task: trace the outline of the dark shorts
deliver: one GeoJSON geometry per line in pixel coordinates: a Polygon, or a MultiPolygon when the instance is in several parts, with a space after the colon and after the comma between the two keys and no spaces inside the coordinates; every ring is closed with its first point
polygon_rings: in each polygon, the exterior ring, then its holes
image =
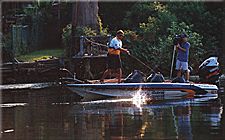
{"type": "Polygon", "coordinates": [[[117,69],[122,67],[121,64],[121,62],[120,55],[113,55],[109,54],[107,55],[108,57],[108,61],[107,59],[108,63],[108,69],[117,69]]]}

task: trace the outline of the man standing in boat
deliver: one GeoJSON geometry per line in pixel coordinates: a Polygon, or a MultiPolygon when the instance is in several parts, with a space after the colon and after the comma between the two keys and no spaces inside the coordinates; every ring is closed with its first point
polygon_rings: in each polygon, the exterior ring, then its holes
{"type": "Polygon", "coordinates": [[[129,51],[126,49],[122,48],[122,40],[124,36],[124,32],[122,30],[118,30],[115,37],[111,40],[108,50],[108,55],[107,53],[108,61],[108,67],[106,71],[104,73],[101,79],[100,80],[101,83],[104,83],[104,79],[109,75],[111,75],[112,72],[116,72],[118,80],[118,83],[122,82],[121,81],[122,74],[120,53],[122,52],[126,52],[129,56],[130,55],[129,51]]]}
{"type": "Polygon", "coordinates": [[[180,35],[181,41],[181,42],[176,45],[177,54],[176,67],[177,73],[177,77],[181,77],[182,70],[183,71],[185,71],[186,75],[186,82],[189,82],[189,78],[190,76],[188,68],[188,59],[189,53],[190,43],[188,42],[188,38],[187,34],[184,33],[180,35]]]}

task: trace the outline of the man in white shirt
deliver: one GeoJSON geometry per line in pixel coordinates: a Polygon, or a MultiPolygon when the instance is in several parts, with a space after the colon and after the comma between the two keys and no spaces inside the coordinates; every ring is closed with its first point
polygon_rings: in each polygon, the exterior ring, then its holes
{"type": "Polygon", "coordinates": [[[124,36],[124,32],[122,30],[118,30],[116,35],[117,36],[113,38],[110,43],[108,50],[108,55],[107,53],[108,61],[108,67],[106,71],[104,73],[101,79],[100,80],[101,83],[104,83],[104,79],[109,75],[111,75],[111,73],[115,71],[117,75],[118,81],[119,84],[121,81],[122,74],[120,54],[121,52],[125,52],[130,55],[129,51],[126,49],[122,48],[122,40],[124,36]]]}

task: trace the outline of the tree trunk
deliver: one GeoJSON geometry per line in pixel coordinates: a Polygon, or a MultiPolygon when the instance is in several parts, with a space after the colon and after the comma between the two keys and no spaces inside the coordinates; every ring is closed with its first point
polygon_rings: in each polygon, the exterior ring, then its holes
{"type": "Polygon", "coordinates": [[[73,12],[72,23],[73,27],[92,27],[90,28],[99,30],[98,17],[98,2],[96,1],[92,1],[88,0],[86,1],[78,1],[73,4],[73,12]]]}
{"type": "MultiPolygon", "coordinates": [[[[96,1],[87,0],[83,1],[77,1],[73,3],[72,24],[72,31],[71,36],[72,34],[71,45],[70,50],[71,54],[70,58],[75,55],[79,52],[80,44],[80,38],[77,36],[74,35],[76,34],[75,32],[77,27],[89,27],[98,31],[99,31],[98,14],[98,2],[96,1]]],[[[72,70],[73,72],[73,70],[72,66],[70,70],[72,70]]]]}
{"type": "MultiPolygon", "coordinates": [[[[225,44],[224,46],[225,42],[225,20],[223,17],[223,28],[222,26],[223,30],[223,42],[221,46],[222,47],[222,51],[221,51],[220,55],[222,58],[221,57],[222,67],[223,73],[225,73],[225,60],[224,62],[225,58],[224,54],[225,50],[225,44]]],[[[223,5],[225,6],[225,1],[223,1],[223,5]]]]}
{"type": "Polygon", "coordinates": [[[77,1],[73,3],[72,23],[72,40],[71,47],[72,55],[74,55],[78,53],[79,51],[79,45],[80,45],[79,41],[79,37],[75,37],[75,29],[78,27],[90,27],[93,29],[99,30],[98,15],[98,2],[96,1],[92,1],[89,0],[85,1],[77,1]]]}

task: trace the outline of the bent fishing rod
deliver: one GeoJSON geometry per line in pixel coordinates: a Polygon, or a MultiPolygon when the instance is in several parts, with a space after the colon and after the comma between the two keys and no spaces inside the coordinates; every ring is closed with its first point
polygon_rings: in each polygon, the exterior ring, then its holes
{"type": "MultiPolygon", "coordinates": [[[[147,65],[139,59],[136,57],[130,54],[127,54],[134,59],[139,62],[144,66],[153,72],[156,73],[152,68],[147,65]]],[[[88,42],[93,43],[91,44],[102,46],[108,48],[108,46],[100,43],[97,43],[88,39],[89,38],[85,38],[88,42]]]]}
{"type": "Polygon", "coordinates": [[[153,72],[156,73],[152,68],[147,65],[139,59],[136,57],[130,54],[129,56],[133,58],[139,62],[144,66],[153,72]]]}

